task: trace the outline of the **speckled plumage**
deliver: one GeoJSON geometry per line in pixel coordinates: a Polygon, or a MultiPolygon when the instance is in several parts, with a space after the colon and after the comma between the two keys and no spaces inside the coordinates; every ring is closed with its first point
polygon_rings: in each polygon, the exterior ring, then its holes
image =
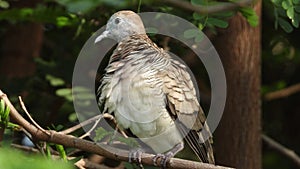
{"type": "Polygon", "coordinates": [[[96,39],[96,43],[106,37],[114,39],[118,41],[118,45],[114,51],[107,66],[105,75],[98,90],[99,94],[99,104],[104,106],[104,110],[110,113],[114,112],[117,123],[124,129],[128,129],[156,152],[167,152],[175,145],[183,142],[182,135],[186,135],[185,140],[201,161],[205,162],[214,163],[213,153],[211,145],[211,139],[204,141],[199,132],[204,129],[209,132],[208,126],[203,127],[205,120],[205,116],[198,102],[195,89],[193,83],[185,65],[174,59],[166,52],[151,41],[146,34],[142,22],[136,13],[129,11],[122,11],[113,15],[108,22],[106,31],[96,39]],[[133,27],[129,29],[119,25],[123,23],[133,27]],[[126,31],[119,36],[116,32],[126,31]],[[178,123],[174,122],[178,119],[178,123]],[[129,24],[124,22],[130,22],[129,24]]]}

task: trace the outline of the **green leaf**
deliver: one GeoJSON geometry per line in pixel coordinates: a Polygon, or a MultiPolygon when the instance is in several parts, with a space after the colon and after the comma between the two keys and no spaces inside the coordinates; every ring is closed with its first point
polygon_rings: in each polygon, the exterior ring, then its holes
{"type": "Polygon", "coordinates": [[[7,124],[7,128],[14,129],[19,127],[19,125],[17,124],[13,124],[15,123],[8,122],[7,124]]]}
{"type": "Polygon", "coordinates": [[[5,103],[3,99],[1,99],[0,102],[0,121],[6,128],[9,121],[9,117],[10,109],[9,107],[5,105],[5,103]]]}
{"type": "Polygon", "coordinates": [[[282,2],[282,7],[287,10],[288,8],[292,7],[292,4],[288,1],[290,0],[286,0],[282,2]]]}
{"type": "Polygon", "coordinates": [[[295,8],[291,7],[287,9],[287,12],[286,12],[289,19],[293,19],[294,17],[294,9],[295,8]]]}
{"type": "Polygon", "coordinates": [[[199,30],[203,30],[205,26],[201,23],[199,23],[198,26],[199,30]]]}
{"type": "Polygon", "coordinates": [[[184,31],[184,36],[186,39],[190,39],[195,37],[199,32],[199,30],[197,29],[189,29],[184,31]]]}
{"type": "Polygon", "coordinates": [[[51,159],[51,155],[52,157],[51,152],[51,151],[49,143],[47,143],[46,146],[46,154],[49,159],[51,159]]]}
{"type": "Polygon", "coordinates": [[[10,109],[7,105],[5,108],[5,110],[3,116],[3,120],[6,124],[9,120],[9,117],[10,109]]]}
{"type": "MultiPolygon", "coordinates": [[[[58,124],[60,125],[56,125],[52,124],[51,126],[55,131],[59,131],[63,129],[64,127],[65,126],[58,124]]],[[[51,130],[50,126],[49,129],[51,130]]]]}
{"type": "Polygon", "coordinates": [[[228,22],[225,21],[220,19],[214,18],[208,18],[207,22],[221,28],[227,28],[228,26],[228,22]]]}
{"type": "Polygon", "coordinates": [[[50,82],[51,86],[57,87],[55,86],[61,86],[65,84],[64,80],[60,78],[58,78],[49,74],[46,75],[46,80],[47,80],[50,82]]]}
{"type": "Polygon", "coordinates": [[[241,13],[247,20],[250,25],[254,27],[258,25],[259,21],[258,17],[254,10],[250,7],[245,7],[238,10],[241,12],[241,13]]]}
{"type": "Polygon", "coordinates": [[[9,8],[9,6],[10,6],[8,2],[3,0],[0,0],[0,8],[4,8],[5,9],[9,8]]]}
{"type": "Polygon", "coordinates": [[[300,15],[299,14],[295,14],[295,17],[292,19],[292,23],[294,27],[298,28],[299,26],[299,19],[300,15]]]}
{"type": "Polygon", "coordinates": [[[72,90],[69,88],[64,88],[56,90],[56,95],[59,96],[65,96],[72,95],[72,90]]]}
{"type": "Polygon", "coordinates": [[[67,17],[64,16],[60,16],[56,18],[56,24],[58,27],[62,27],[71,25],[70,19],[67,17]]]}
{"type": "Polygon", "coordinates": [[[256,14],[255,13],[255,11],[250,7],[242,7],[244,8],[240,8],[239,10],[242,14],[242,15],[246,17],[249,16],[256,14]]]}
{"type": "Polygon", "coordinates": [[[64,148],[63,145],[55,144],[55,146],[60,155],[64,161],[67,161],[67,156],[64,148]]]}
{"type": "Polygon", "coordinates": [[[277,5],[281,5],[282,1],[283,0],[272,0],[270,1],[277,5]]]}
{"type": "Polygon", "coordinates": [[[277,8],[278,15],[281,16],[286,17],[286,10],[282,8],[277,8]]]}
{"type": "Polygon", "coordinates": [[[296,4],[300,4],[300,0],[293,0],[293,3],[296,4]]]}
{"type": "Polygon", "coordinates": [[[76,99],[85,100],[90,99],[94,99],[95,98],[95,94],[89,93],[76,93],[74,94],[76,99]]]}
{"type": "Polygon", "coordinates": [[[97,141],[101,141],[104,137],[108,136],[112,136],[114,132],[109,131],[111,132],[109,132],[104,129],[105,128],[100,127],[95,130],[95,135],[94,140],[97,141]]]}
{"type": "Polygon", "coordinates": [[[139,144],[135,138],[127,137],[129,138],[119,137],[118,136],[117,140],[124,143],[129,146],[132,147],[138,147],[139,145],[139,144]]]}
{"type": "Polygon", "coordinates": [[[85,87],[79,86],[75,86],[77,87],[73,87],[72,89],[74,93],[81,92],[90,92],[90,89],[89,89],[85,87]]]}
{"type": "Polygon", "coordinates": [[[38,58],[34,58],[34,61],[38,64],[43,65],[41,66],[54,67],[56,66],[56,63],[53,61],[47,61],[41,58],[37,57],[38,58]]]}
{"type": "Polygon", "coordinates": [[[203,39],[203,34],[198,34],[195,38],[195,42],[198,43],[202,41],[203,39]]]}
{"type": "Polygon", "coordinates": [[[2,117],[4,113],[5,109],[5,104],[3,99],[1,99],[0,102],[0,116],[2,117]]]}
{"type": "Polygon", "coordinates": [[[300,13],[300,5],[295,5],[297,6],[294,6],[295,11],[300,13]]]}
{"type": "Polygon", "coordinates": [[[75,112],[73,113],[72,113],[68,116],[68,120],[71,122],[75,122],[77,120],[77,116],[75,112]]]}
{"type": "Polygon", "coordinates": [[[74,98],[77,99],[83,100],[94,99],[95,97],[95,93],[93,92],[91,92],[91,90],[87,88],[78,86],[76,87],[74,87],[72,91],[73,91],[74,98]]]}
{"type": "Polygon", "coordinates": [[[206,17],[206,15],[200,14],[196,12],[193,13],[193,18],[196,20],[200,20],[206,17]]]}
{"type": "Polygon", "coordinates": [[[281,27],[285,32],[289,33],[293,31],[293,28],[290,23],[285,20],[281,18],[278,18],[278,22],[281,27]]]}
{"type": "Polygon", "coordinates": [[[253,15],[255,16],[248,17],[247,20],[249,24],[253,27],[257,26],[259,22],[258,17],[257,15],[253,15]]]}

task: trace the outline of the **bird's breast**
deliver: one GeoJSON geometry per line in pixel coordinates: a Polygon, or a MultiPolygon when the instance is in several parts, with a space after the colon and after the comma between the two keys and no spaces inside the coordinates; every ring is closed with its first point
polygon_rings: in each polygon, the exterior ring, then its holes
{"type": "Polygon", "coordinates": [[[158,130],[161,130],[157,122],[159,118],[163,119],[168,118],[169,122],[171,120],[166,110],[165,95],[163,91],[163,83],[162,79],[158,76],[159,70],[153,62],[149,62],[149,59],[144,60],[142,59],[137,59],[133,60],[127,60],[123,67],[115,71],[113,75],[111,75],[109,84],[106,88],[110,88],[106,103],[109,110],[109,112],[114,112],[116,117],[117,122],[124,128],[130,128],[134,134],[143,133],[147,133],[147,135],[152,135],[157,134],[158,130]]]}

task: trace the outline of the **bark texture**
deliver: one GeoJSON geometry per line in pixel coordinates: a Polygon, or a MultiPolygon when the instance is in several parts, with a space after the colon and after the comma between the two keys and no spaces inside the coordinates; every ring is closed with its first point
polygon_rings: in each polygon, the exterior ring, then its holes
{"type": "MultiPolygon", "coordinates": [[[[43,39],[43,29],[41,24],[35,23],[21,23],[17,24],[9,24],[5,26],[7,31],[2,42],[1,47],[0,56],[1,54],[0,61],[0,74],[4,75],[9,78],[15,78],[26,77],[34,74],[36,69],[34,61],[34,57],[39,57],[43,39]]],[[[27,0],[25,1],[20,1],[11,4],[12,8],[34,7],[38,2],[40,0],[27,0]]]]}
{"type": "MultiPolygon", "coordinates": [[[[249,25],[244,17],[239,14],[231,18],[229,25],[230,25],[228,29],[221,31],[221,35],[215,41],[215,45],[222,59],[224,65],[227,81],[228,88],[227,89],[227,100],[224,114],[218,128],[215,133],[215,145],[216,163],[218,164],[230,166],[240,169],[261,169],[261,108],[260,93],[261,65],[260,61],[261,49],[261,26],[256,27],[252,27],[249,25]]],[[[261,1],[258,1],[255,5],[255,10],[260,17],[261,15],[261,1]]]]}

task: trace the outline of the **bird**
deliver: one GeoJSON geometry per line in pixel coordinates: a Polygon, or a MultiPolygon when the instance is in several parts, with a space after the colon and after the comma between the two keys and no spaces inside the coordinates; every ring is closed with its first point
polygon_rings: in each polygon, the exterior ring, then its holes
{"type": "MultiPolygon", "coordinates": [[[[108,20],[105,31],[95,38],[95,45],[106,38],[112,39],[116,41],[117,45],[110,57],[109,61],[97,92],[99,106],[103,108],[102,112],[106,112],[113,114],[119,127],[125,130],[129,130],[144,143],[156,152],[157,152],[153,159],[153,164],[166,168],[167,162],[184,148],[187,144],[197,157],[199,161],[207,163],[215,163],[212,145],[212,136],[208,126],[205,122],[206,118],[198,100],[196,94],[196,90],[186,65],[174,58],[166,51],[158,46],[148,37],[142,20],[138,14],[129,10],[123,10],[115,13],[108,20]],[[209,134],[209,139],[205,140],[201,130],[209,134]],[[158,165],[159,158],[161,159],[158,165]]],[[[136,151],[129,155],[135,159],[137,163],[141,163],[141,151],[136,151]]]]}

